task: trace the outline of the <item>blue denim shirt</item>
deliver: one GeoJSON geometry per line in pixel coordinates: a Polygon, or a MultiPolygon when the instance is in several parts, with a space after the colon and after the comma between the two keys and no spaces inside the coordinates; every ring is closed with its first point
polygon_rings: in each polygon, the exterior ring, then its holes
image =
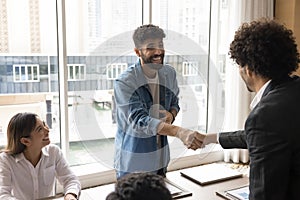
{"type": "MultiPolygon", "coordinates": [[[[127,173],[142,171],[149,171],[154,172],[162,168],[166,168],[170,160],[170,154],[167,136],[159,136],[161,140],[161,148],[158,147],[157,142],[157,130],[161,120],[150,115],[150,111],[153,107],[153,101],[148,84],[139,61],[133,65],[127,68],[114,83],[114,94],[116,102],[117,116],[117,131],[115,139],[115,149],[114,166],[117,172],[118,178],[127,173]]],[[[176,78],[176,72],[174,68],[165,64],[158,72],[160,88],[160,108],[168,111],[172,108],[179,111],[178,98],[179,90],[176,78]]]]}

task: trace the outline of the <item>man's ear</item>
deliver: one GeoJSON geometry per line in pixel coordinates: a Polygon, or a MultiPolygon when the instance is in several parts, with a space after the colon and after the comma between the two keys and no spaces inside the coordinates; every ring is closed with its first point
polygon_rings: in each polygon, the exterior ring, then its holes
{"type": "Polygon", "coordinates": [[[140,50],[138,48],[134,48],[134,50],[137,56],[140,57],[140,50]]]}
{"type": "Polygon", "coordinates": [[[248,66],[245,66],[245,71],[247,75],[247,76],[252,77],[254,74],[255,73],[251,70],[250,70],[248,66]]]}
{"type": "Polygon", "coordinates": [[[30,146],[31,142],[32,141],[28,138],[22,137],[20,140],[21,143],[26,146],[30,146]]]}

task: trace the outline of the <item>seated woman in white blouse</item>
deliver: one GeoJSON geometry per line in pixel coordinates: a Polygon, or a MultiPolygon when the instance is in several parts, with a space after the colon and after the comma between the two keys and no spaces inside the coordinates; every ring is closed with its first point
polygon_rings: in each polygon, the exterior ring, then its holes
{"type": "Polygon", "coordinates": [[[78,198],[81,190],[80,182],[70,169],[61,151],[57,146],[50,144],[49,135],[49,128],[36,114],[30,113],[19,113],[11,118],[7,128],[7,145],[0,155],[0,200],[9,199],[30,200],[48,197],[53,195],[53,191],[56,178],[63,185],[65,197],[63,198],[66,200],[74,200],[78,198]]]}

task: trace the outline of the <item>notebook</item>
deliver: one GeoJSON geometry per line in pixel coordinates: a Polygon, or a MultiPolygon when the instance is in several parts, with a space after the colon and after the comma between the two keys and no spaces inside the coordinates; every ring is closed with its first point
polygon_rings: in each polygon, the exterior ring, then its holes
{"type": "Polygon", "coordinates": [[[222,191],[217,191],[216,194],[229,200],[249,200],[249,185],[245,185],[245,186],[234,188],[228,190],[222,191]]]}
{"type": "Polygon", "coordinates": [[[230,179],[242,177],[243,175],[241,172],[237,171],[226,166],[222,164],[214,163],[210,164],[208,164],[190,168],[184,169],[180,171],[180,174],[184,177],[192,181],[201,185],[205,185],[213,183],[230,179]]]}
{"type": "Polygon", "coordinates": [[[165,181],[166,185],[170,192],[172,196],[172,199],[178,199],[183,198],[188,196],[192,196],[192,193],[177,185],[166,178],[165,177],[165,181]]]}

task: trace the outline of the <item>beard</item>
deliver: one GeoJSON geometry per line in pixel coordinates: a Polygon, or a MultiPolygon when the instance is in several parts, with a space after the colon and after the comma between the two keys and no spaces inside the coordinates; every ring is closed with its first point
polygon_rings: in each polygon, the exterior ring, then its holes
{"type": "Polygon", "coordinates": [[[158,70],[162,68],[163,66],[164,54],[149,56],[151,57],[147,57],[143,54],[141,54],[141,58],[144,64],[144,65],[148,65],[146,66],[152,69],[158,70]],[[161,62],[155,62],[158,58],[160,61],[161,62]]]}
{"type": "Polygon", "coordinates": [[[241,77],[244,82],[244,84],[245,84],[248,91],[250,92],[254,92],[251,86],[250,87],[250,82],[248,82],[248,81],[241,73],[241,77]]]}
{"type": "Polygon", "coordinates": [[[248,91],[250,92],[254,92],[250,87],[246,85],[248,91]]]}

